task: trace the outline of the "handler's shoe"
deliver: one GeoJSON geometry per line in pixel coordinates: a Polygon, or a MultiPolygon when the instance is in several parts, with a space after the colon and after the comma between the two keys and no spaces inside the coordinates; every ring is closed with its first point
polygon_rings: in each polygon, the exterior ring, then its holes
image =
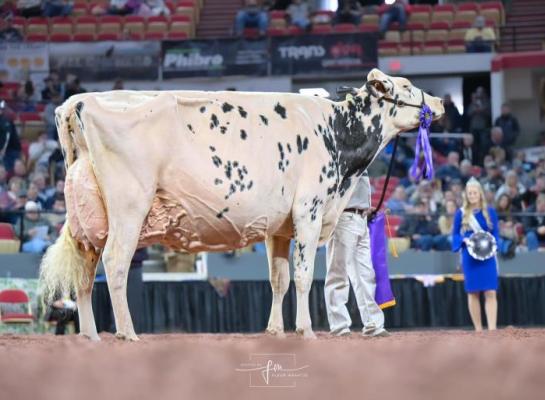
{"type": "Polygon", "coordinates": [[[344,329],[339,332],[333,333],[331,333],[331,334],[336,337],[346,337],[351,335],[351,331],[348,329],[344,329]]]}
{"type": "Polygon", "coordinates": [[[367,338],[388,337],[392,335],[386,330],[386,329],[382,328],[382,329],[375,331],[374,331],[367,333],[362,333],[362,337],[363,336],[367,338]]]}

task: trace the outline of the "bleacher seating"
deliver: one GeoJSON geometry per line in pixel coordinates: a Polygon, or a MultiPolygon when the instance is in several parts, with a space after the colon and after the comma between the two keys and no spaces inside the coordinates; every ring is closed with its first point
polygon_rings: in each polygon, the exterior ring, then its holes
{"type": "Polygon", "coordinates": [[[110,15],[98,16],[92,15],[91,10],[98,5],[106,7],[109,1],[103,0],[90,2],[78,0],[74,5],[74,10],[71,16],[65,17],[42,18],[42,17],[25,18],[15,17],[13,23],[15,28],[19,29],[24,35],[26,41],[51,41],[56,42],[110,40],[160,40],[166,37],[181,39],[195,37],[196,25],[199,20],[202,1],[192,0],[182,0],[165,2],[173,14],[168,17],[152,17],[146,18],[138,16],[114,16],[110,15]]]}

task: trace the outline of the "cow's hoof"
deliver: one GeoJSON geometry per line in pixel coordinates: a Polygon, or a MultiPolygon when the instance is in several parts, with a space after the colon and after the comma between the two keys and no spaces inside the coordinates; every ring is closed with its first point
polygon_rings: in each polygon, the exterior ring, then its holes
{"type": "Polygon", "coordinates": [[[297,335],[302,337],[304,339],[315,339],[317,338],[312,329],[297,329],[296,332],[297,335]]]}
{"type": "Polygon", "coordinates": [[[127,335],[123,333],[117,332],[115,335],[116,338],[120,340],[124,340],[127,341],[136,342],[140,340],[136,335],[127,335]]]}
{"type": "Polygon", "coordinates": [[[284,339],[286,336],[286,335],[283,329],[277,328],[267,328],[266,333],[269,335],[280,339],[284,339]]]}
{"type": "Polygon", "coordinates": [[[80,331],[79,336],[90,340],[94,342],[98,342],[102,340],[100,338],[97,333],[92,334],[82,333],[80,331]]]}

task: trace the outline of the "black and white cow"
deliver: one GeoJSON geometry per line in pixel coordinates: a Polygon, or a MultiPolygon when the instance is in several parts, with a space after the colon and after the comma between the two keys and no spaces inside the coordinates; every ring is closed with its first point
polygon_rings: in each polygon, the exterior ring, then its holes
{"type": "Polygon", "coordinates": [[[187,91],[143,92],[122,91],[83,94],[72,97],[56,110],[60,139],[65,156],[67,172],[66,192],[68,221],[59,240],[48,251],[42,263],[42,278],[49,289],[76,290],[79,309],[81,332],[93,339],[98,339],[91,306],[91,293],[97,261],[102,254],[119,337],[136,340],[126,298],[126,284],[130,260],[136,248],[156,243],[191,252],[231,250],[266,240],[273,300],[267,332],[283,336],[282,301],[289,284],[288,259],[290,238],[295,240],[294,262],[297,297],[296,331],[306,337],[314,337],[309,313],[308,296],[312,281],[316,248],[330,237],[360,175],[384,146],[401,131],[412,129],[418,125],[419,105],[423,99],[437,118],[445,112],[441,100],[423,93],[406,79],[388,76],[375,69],[368,74],[368,83],[341,102],[297,94],[187,91]]]}

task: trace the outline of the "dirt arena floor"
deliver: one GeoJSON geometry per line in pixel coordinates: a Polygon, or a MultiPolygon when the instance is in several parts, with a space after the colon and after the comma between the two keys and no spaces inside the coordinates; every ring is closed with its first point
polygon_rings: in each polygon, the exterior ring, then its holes
{"type": "Polygon", "coordinates": [[[371,399],[375,400],[470,399],[545,399],[545,329],[504,328],[496,332],[475,333],[462,330],[394,332],[390,338],[365,339],[354,333],[348,338],[332,338],[320,332],[316,341],[305,341],[292,335],[283,340],[260,335],[198,335],[190,334],[142,335],[139,343],[120,342],[109,334],[101,334],[102,342],[94,344],[78,336],[0,336],[0,399],[53,399],[57,400],[124,399],[275,399],[288,398],[311,399],[371,399]]]}

